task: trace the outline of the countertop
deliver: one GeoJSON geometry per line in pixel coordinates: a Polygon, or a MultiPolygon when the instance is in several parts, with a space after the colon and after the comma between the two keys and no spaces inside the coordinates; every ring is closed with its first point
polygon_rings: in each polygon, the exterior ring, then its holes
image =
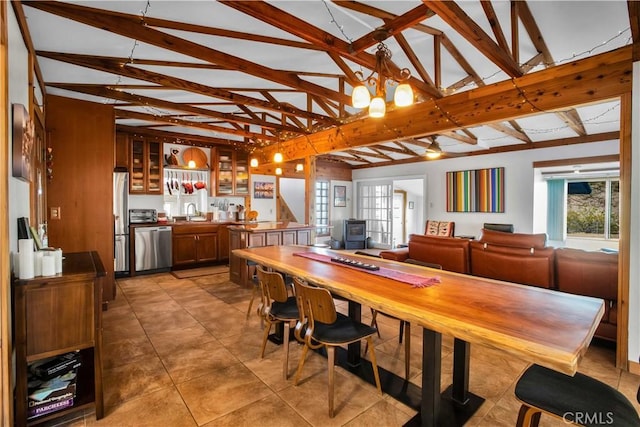
{"type": "Polygon", "coordinates": [[[282,221],[267,221],[263,222],[248,222],[241,224],[237,223],[229,226],[230,231],[235,231],[260,232],[262,231],[296,229],[304,229],[313,228],[313,226],[308,225],[294,222],[282,221]]]}

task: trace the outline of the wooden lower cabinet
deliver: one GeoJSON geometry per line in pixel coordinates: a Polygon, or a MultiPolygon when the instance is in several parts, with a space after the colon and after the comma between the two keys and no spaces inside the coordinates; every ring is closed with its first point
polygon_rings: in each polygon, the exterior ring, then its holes
{"type": "Polygon", "coordinates": [[[229,256],[229,234],[227,229],[227,225],[217,224],[181,224],[172,228],[172,266],[175,268],[183,268],[200,264],[210,263],[214,263],[227,260],[229,256]]]}
{"type": "MultiPolygon", "coordinates": [[[[48,277],[38,277],[28,280],[14,280],[13,285],[13,332],[15,355],[15,426],[24,426],[50,421],[74,411],[94,407],[97,419],[102,418],[104,413],[103,404],[101,351],[102,341],[102,311],[101,307],[102,285],[106,272],[97,252],[65,253],[62,274],[48,277]],[[28,416],[29,405],[28,373],[34,365],[46,359],[74,353],[81,358],[75,374],[75,396],[63,398],[41,406],[39,410],[45,413],[45,407],[61,409],[35,416],[28,416]]],[[[70,386],[68,395],[74,389],[70,386]]]]}
{"type": "Polygon", "coordinates": [[[311,227],[302,224],[286,223],[265,223],[256,227],[246,226],[230,226],[228,230],[229,234],[229,242],[231,253],[229,261],[230,269],[230,280],[242,286],[248,286],[247,280],[248,278],[246,260],[233,256],[232,250],[237,249],[277,245],[311,245],[311,227]]]}

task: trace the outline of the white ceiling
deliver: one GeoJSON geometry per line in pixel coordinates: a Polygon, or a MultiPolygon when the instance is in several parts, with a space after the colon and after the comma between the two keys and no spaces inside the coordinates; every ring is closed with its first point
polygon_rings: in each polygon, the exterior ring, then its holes
{"type": "MultiPolygon", "coordinates": [[[[292,90],[282,84],[235,70],[196,68],[136,64],[136,60],[158,60],[205,64],[203,60],[151,45],[30,7],[28,2],[22,4],[35,50],[85,55],[130,58],[129,65],[263,100],[270,100],[257,90],[267,90],[278,101],[307,111],[307,95],[299,90],[292,90]]],[[[618,48],[632,42],[626,1],[528,1],[528,5],[556,65],[618,48]]],[[[155,18],[306,43],[303,39],[216,1],[183,1],[151,0],[147,1],[99,1],[77,2],[73,4],[134,15],[141,20],[155,18]]],[[[289,70],[300,74],[300,78],[338,92],[338,76],[345,76],[337,64],[323,51],[154,27],[164,32],[274,70],[289,70]],[[310,76],[303,73],[323,74],[310,76]]],[[[385,23],[379,18],[344,8],[329,1],[307,0],[303,1],[274,1],[270,4],[347,43],[357,40],[385,23]]],[[[147,82],[70,64],[40,56],[38,61],[45,84],[60,83],[102,84],[114,87],[130,85],[155,86],[147,82]]],[[[424,20],[421,24],[442,31],[486,84],[507,80],[509,76],[437,15],[424,20]]],[[[178,103],[184,103],[219,112],[246,115],[237,105],[208,96],[184,90],[127,88],[126,92],[178,103]]],[[[443,135],[436,138],[445,153],[460,154],[524,142],[492,128],[483,126],[467,130],[479,140],[476,146],[443,135]]],[[[576,136],[575,132],[555,113],[542,114],[517,120],[517,124],[533,142],[576,136]]],[[[588,134],[617,131],[619,127],[619,102],[615,100],[596,105],[575,106],[588,134]]],[[[434,73],[433,36],[414,28],[401,31],[421,63],[433,79],[434,73]]],[[[166,125],[139,119],[118,119],[118,125],[151,126],[157,130],[215,137],[242,144],[242,136],[184,126],[166,125]]],[[[468,75],[443,47],[441,65],[443,91],[468,75]]],[[[363,1],[367,5],[395,15],[405,14],[423,3],[419,1],[363,1]]],[[[479,1],[458,1],[459,6],[495,41],[495,37],[479,1]]],[[[491,1],[507,41],[511,45],[510,1],[491,1]]],[[[410,69],[413,77],[420,77],[394,37],[384,41],[392,51],[395,64],[410,69]]],[[[521,23],[518,28],[520,64],[538,54],[521,23]]],[[[47,93],[118,105],[122,102],[47,86],[47,93]]],[[[176,114],[184,116],[184,112],[145,105],[124,105],[123,109],[161,116],[176,114]]],[[[277,124],[278,118],[252,106],[250,111],[277,124]]],[[[343,59],[353,71],[371,72],[348,59],[343,59]]],[[[425,147],[406,143],[406,147],[418,154],[424,154],[425,147]]],[[[328,115],[317,103],[313,103],[313,113],[328,115]]],[[[391,159],[404,159],[406,154],[387,152],[391,159]]],[[[260,126],[252,124],[249,131],[261,133],[260,126]]],[[[192,115],[188,120],[204,122],[205,118],[192,115]]],[[[233,124],[221,122],[215,125],[233,129],[233,124]]],[[[386,160],[372,157],[368,160],[375,164],[386,160]]],[[[348,107],[346,113],[355,114],[359,111],[348,107]]],[[[473,83],[459,90],[476,88],[473,83]]],[[[352,89],[347,83],[345,91],[349,95],[352,89]]],[[[540,64],[530,72],[545,68],[540,64]]],[[[366,52],[375,53],[375,45],[366,52]]],[[[362,164],[350,158],[349,163],[362,164]]]]}

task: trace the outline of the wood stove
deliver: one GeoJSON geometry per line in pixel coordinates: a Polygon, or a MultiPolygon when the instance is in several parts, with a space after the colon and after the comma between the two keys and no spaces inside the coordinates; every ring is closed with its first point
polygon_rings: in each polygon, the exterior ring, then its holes
{"type": "Polygon", "coordinates": [[[366,221],[364,220],[349,219],[344,221],[344,234],[343,232],[345,249],[365,249],[366,243],[366,221]]]}

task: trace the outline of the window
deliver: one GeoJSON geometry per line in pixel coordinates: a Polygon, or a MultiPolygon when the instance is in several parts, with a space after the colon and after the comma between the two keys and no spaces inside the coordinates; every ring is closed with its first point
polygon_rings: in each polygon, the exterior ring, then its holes
{"type": "Polygon", "coordinates": [[[572,180],[567,182],[567,209],[566,213],[567,237],[591,237],[609,239],[617,239],[619,235],[619,179],[597,179],[585,181],[576,181],[572,180]]]}
{"type": "Polygon", "coordinates": [[[619,239],[619,177],[608,178],[596,177],[588,179],[554,179],[547,181],[548,195],[548,213],[547,230],[550,240],[561,240],[565,238],[586,238],[619,239]]]}
{"type": "Polygon", "coordinates": [[[359,188],[359,211],[358,218],[366,221],[367,227],[367,236],[371,238],[373,242],[384,244],[391,244],[392,222],[392,195],[393,193],[391,184],[366,184],[362,183],[359,188]]]}
{"type": "MultiPolygon", "coordinates": [[[[315,202],[316,212],[316,225],[329,225],[329,183],[326,181],[316,181],[316,198],[315,202]]],[[[329,235],[329,228],[317,228],[317,236],[325,236],[329,235]]]]}

